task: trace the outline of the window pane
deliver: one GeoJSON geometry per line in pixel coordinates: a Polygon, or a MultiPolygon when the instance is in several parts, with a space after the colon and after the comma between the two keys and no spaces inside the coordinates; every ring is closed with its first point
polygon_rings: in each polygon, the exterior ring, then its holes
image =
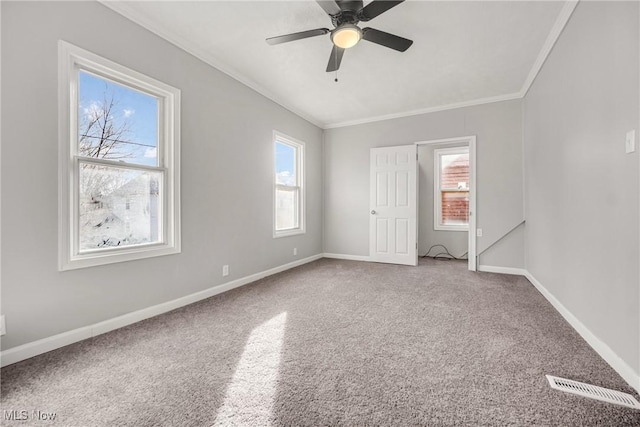
{"type": "Polygon", "coordinates": [[[79,89],[78,122],[78,152],[79,156],[123,161],[130,163],[158,166],[158,98],[80,70],[78,81],[79,89]]]}
{"type": "Polygon", "coordinates": [[[275,157],[276,184],[295,186],[297,185],[296,166],[296,149],[292,146],[284,143],[276,142],[275,157]]]}
{"type": "Polygon", "coordinates": [[[79,166],[79,247],[81,251],[155,243],[161,242],[161,220],[160,187],[163,177],[163,172],[133,170],[122,168],[104,166],[81,162],[79,166]]]}
{"type": "Polygon", "coordinates": [[[276,188],[276,231],[291,229],[295,229],[299,227],[298,216],[298,207],[299,205],[298,200],[299,188],[288,188],[284,189],[280,188],[276,188]]]}
{"type": "Polygon", "coordinates": [[[441,157],[441,189],[453,189],[464,190],[469,188],[469,156],[468,152],[463,154],[443,154],[441,157]]]}
{"type": "Polygon", "coordinates": [[[466,225],[469,221],[469,193],[465,191],[457,191],[449,192],[443,191],[441,203],[442,209],[442,225],[466,225]]]}

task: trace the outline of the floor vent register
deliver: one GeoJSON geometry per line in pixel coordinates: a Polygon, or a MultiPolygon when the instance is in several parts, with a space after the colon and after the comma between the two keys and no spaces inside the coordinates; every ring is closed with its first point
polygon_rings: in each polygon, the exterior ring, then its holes
{"type": "Polygon", "coordinates": [[[546,375],[547,380],[552,388],[566,392],[594,399],[606,402],[620,405],[640,410],[640,404],[632,395],[618,391],[604,388],[585,383],[553,376],[546,375]]]}

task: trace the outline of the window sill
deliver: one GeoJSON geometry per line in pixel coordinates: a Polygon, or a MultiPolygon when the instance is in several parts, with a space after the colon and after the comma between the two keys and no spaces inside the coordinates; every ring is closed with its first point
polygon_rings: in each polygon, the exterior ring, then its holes
{"type": "Polygon", "coordinates": [[[307,232],[303,229],[298,228],[296,229],[285,230],[279,231],[274,231],[273,238],[279,238],[292,236],[297,235],[305,234],[307,232]]]}
{"type": "Polygon", "coordinates": [[[167,255],[177,254],[181,252],[180,246],[159,245],[155,245],[151,247],[140,247],[97,254],[85,254],[73,256],[68,259],[64,259],[60,261],[59,271],[65,271],[98,266],[149,258],[167,255]]]}
{"type": "Polygon", "coordinates": [[[468,225],[462,226],[443,226],[439,225],[441,226],[435,226],[434,229],[436,231],[452,231],[463,232],[467,232],[470,230],[469,229],[468,225]]]}

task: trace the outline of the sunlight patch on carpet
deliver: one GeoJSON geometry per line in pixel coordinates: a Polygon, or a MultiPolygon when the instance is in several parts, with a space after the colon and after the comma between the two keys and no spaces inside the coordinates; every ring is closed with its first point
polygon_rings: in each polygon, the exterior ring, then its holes
{"type": "Polygon", "coordinates": [[[255,425],[266,426],[270,425],[271,412],[275,397],[281,350],[284,335],[287,313],[284,312],[255,328],[249,337],[231,382],[227,390],[224,402],[218,412],[214,425],[218,426],[241,425],[255,425]]]}

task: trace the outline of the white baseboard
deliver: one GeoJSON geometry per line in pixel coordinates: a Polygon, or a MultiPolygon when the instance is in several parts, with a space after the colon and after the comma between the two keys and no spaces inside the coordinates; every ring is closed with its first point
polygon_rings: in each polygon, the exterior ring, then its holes
{"type": "Polygon", "coordinates": [[[487,272],[505,274],[517,275],[526,276],[526,270],[521,268],[505,267],[496,266],[478,265],[476,270],[482,272],[487,272]]]}
{"type": "Polygon", "coordinates": [[[117,317],[104,321],[25,344],[0,352],[0,366],[6,366],[65,346],[86,339],[156,316],[210,297],[235,288],[251,283],[265,277],[305,264],[322,258],[324,254],[318,254],[238,279],[192,294],[117,317]]]}
{"type": "Polygon", "coordinates": [[[603,342],[594,334],[578,319],[526,269],[482,265],[478,265],[478,271],[505,274],[521,275],[526,277],[534,286],[552,305],[563,317],[581,336],[620,376],[640,394],[640,376],[607,345],[603,342]]]}
{"type": "Polygon", "coordinates": [[[581,336],[619,375],[640,394],[640,376],[607,345],[603,342],[594,334],[578,319],[537,280],[529,271],[525,271],[525,276],[536,288],[553,306],[564,318],[581,336]]]}
{"type": "MultiPolygon", "coordinates": [[[[2,367],[99,335],[158,315],[193,303],[258,280],[265,277],[311,262],[324,257],[329,258],[362,261],[370,261],[369,256],[362,256],[325,253],[316,255],[257,273],[170,301],[130,313],[118,317],[32,342],[0,352],[0,363],[2,367]]],[[[531,273],[524,269],[487,266],[478,266],[478,271],[521,275],[525,276],[565,319],[600,356],[626,381],[640,394],[640,376],[608,346],[598,338],[546,289],[531,273]]]]}
{"type": "Polygon", "coordinates": [[[337,259],[348,260],[359,261],[363,261],[367,262],[372,260],[369,256],[352,255],[344,254],[329,253],[325,253],[324,252],[323,257],[328,258],[337,259]]]}

